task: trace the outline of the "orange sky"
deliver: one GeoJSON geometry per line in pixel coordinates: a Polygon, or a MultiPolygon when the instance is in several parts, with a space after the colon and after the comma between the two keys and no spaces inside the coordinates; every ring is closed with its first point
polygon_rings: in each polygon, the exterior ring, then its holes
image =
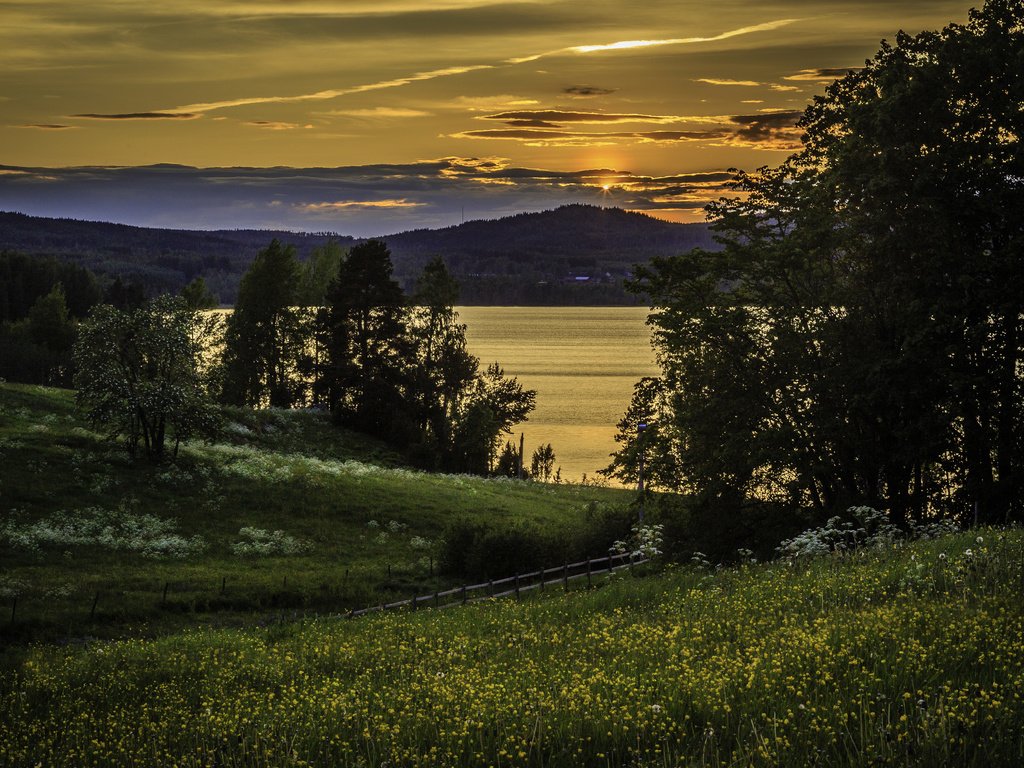
{"type": "Polygon", "coordinates": [[[911,33],[967,18],[963,2],[714,2],[594,0],[484,2],[480,0],[245,0],[136,2],[132,0],[0,0],[0,97],[5,123],[0,129],[0,207],[10,210],[181,226],[264,225],[374,232],[457,223],[457,217],[491,216],[576,201],[636,208],[679,220],[700,220],[702,204],[722,192],[722,170],[777,163],[799,144],[794,122],[805,104],[840,70],[858,66],[901,27],[911,33]],[[158,163],[220,169],[242,166],[258,170],[237,175],[175,169],[175,189],[202,188],[194,208],[181,204],[146,207],[135,196],[163,185],[167,172],[114,173],[109,166],[145,166],[158,163]],[[278,166],[297,167],[295,186],[278,166]]]}

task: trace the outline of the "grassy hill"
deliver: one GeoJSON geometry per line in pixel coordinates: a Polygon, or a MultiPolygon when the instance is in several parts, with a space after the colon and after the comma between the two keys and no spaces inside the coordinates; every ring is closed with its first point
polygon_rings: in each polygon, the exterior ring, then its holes
{"type": "Polygon", "coordinates": [[[409,469],[384,445],[332,426],[322,413],[230,410],[224,436],[218,443],[186,445],[174,467],[130,462],[122,450],[91,430],[76,414],[71,391],[0,383],[0,640],[68,639],[129,634],[155,634],[201,623],[240,623],[296,611],[340,612],[453,585],[453,579],[438,576],[438,544],[447,527],[460,519],[497,526],[531,526],[566,538],[606,508],[627,506],[632,496],[614,489],[427,474],[409,469]]]}
{"type": "Polygon", "coordinates": [[[1024,758],[1024,606],[1020,599],[1024,537],[1020,531],[984,531],[797,564],[748,565],[716,572],[683,567],[645,578],[615,577],[601,589],[436,611],[280,624],[261,629],[193,631],[153,641],[95,643],[84,649],[37,649],[15,670],[0,678],[0,765],[499,766],[1019,766],[1024,758]]]}

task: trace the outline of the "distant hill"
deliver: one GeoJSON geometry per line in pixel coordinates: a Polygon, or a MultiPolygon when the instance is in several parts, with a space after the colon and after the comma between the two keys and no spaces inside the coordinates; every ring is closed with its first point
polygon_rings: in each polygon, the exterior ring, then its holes
{"type": "MultiPolygon", "coordinates": [[[[615,208],[571,205],[544,212],[519,214],[495,220],[481,220],[436,230],[413,230],[383,237],[392,251],[397,278],[409,288],[426,260],[440,253],[463,286],[462,302],[469,304],[604,304],[633,303],[637,300],[623,291],[622,282],[635,264],[648,261],[652,256],[674,255],[696,247],[715,248],[706,224],[675,224],[615,208]]],[[[0,249],[39,255],[52,255],[78,263],[104,275],[142,282],[150,292],[175,291],[197,275],[202,275],[225,304],[233,302],[240,278],[257,252],[275,238],[294,245],[302,258],[331,239],[346,247],[361,240],[333,233],[312,234],[264,230],[199,231],[145,228],[116,224],[36,217],[15,213],[0,213],[0,249]]]]}

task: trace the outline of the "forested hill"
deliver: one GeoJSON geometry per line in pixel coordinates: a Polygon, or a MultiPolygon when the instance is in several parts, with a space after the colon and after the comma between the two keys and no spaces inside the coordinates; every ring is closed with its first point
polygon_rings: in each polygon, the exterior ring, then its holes
{"type": "MultiPolygon", "coordinates": [[[[464,303],[493,304],[589,304],[628,303],[637,300],[622,291],[622,281],[636,263],[646,262],[652,256],[678,254],[697,246],[715,247],[706,224],[675,224],[619,209],[572,205],[538,213],[519,214],[496,220],[481,220],[437,230],[416,230],[383,236],[392,252],[396,275],[408,288],[429,256],[441,254],[461,283],[464,303]]],[[[310,234],[264,230],[197,231],[147,228],[97,222],[45,218],[0,212],[0,250],[56,256],[82,265],[100,274],[143,283],[148,293],[175,291],[199,274],[225,303],[233,303],[239,280],[257,252],[275,238],[295,246],[301,258],[332,239],[346,247],[358,241],[349,236],[327,233],[310,234]]]]}

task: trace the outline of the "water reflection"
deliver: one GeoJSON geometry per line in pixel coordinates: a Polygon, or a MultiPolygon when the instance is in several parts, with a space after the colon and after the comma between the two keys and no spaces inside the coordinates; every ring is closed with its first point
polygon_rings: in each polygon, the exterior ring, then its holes
{"type": "Polygon", "coordinates": [[[609,454],[615,449],[614,426],[627,408],[634,384],[640,377],[658,373],[650,345],[650,331],[645,322],[649,310],[643,307],[459,307],[460,317],[466,323],[469,348],[484,364],[498,360],[509,375],[517,376],[525,386],[538,390],[537,407],[529,421],[519,427],[525,434],[527,458],[539,444],[552,443],[563,478],[578,480],[584,473],[592,477],[597,469],[607,466],[609,454]]]}

